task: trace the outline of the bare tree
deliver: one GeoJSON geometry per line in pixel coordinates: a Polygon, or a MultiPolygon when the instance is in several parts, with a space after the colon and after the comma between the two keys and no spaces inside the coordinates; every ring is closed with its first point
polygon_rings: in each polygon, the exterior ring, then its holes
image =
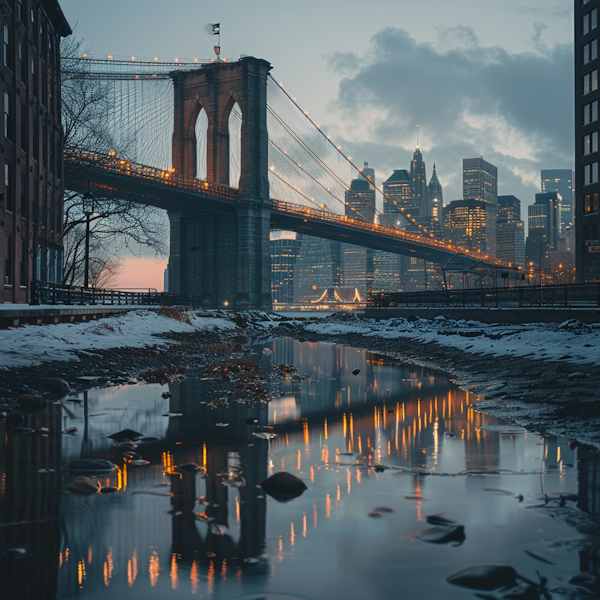
{"type": "MultiPolygon", "coordinates": [[[[110,111],[110,82],[95,77],[87,69],[86,62],[81,60],[83,52],[82,42],[72,36],[61,41],[62,83],[62,121],[65,137],[65,148],[70,151],[107,153],[112,150],[125,158],[134,140],[118,139],[112,134],[108,118],[110,111]]],[[[136,254],[144,247],[153,251],[156,256],[167,254],[167,222],[165,212],[156,208],[115,197],[97,196],[95,204],[95,212],[90,218],[90,247],[96,260],[94,270],[103,264],[106,275],[97,272],[93,280],[107,284],[109,274],[113,278],[116,271],[114,258],[119,263],[123,253],[136,254]]],[[[70,190],[75,187],[82,188],[74,181],[65,181],[63,234],[64,254],[64,283],[75,284],[82,280],[85,240],[85,230],[86,216],[83,210],[82,196],[70,190]]],[[[80,183],[85,175],[79,175],[80,183]]]]}

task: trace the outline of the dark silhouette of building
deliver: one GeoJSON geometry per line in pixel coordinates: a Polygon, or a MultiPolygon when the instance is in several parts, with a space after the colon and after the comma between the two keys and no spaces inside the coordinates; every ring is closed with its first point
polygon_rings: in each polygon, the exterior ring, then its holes
{"type": "Polygon", "coordinates": [[[2,157],[3,183],[0,189],[0,266],[2,278],[0,289],[0,302],[27,302],[30,281],[35,278],[53,281],[62,280],[62,240],[63,169],[62,162],[63,134],[61,123],[60,38],[72,34],[57,0],[6,0],[1,2],[4,40],[0,82],[3,117],[2,157]]]}
{"type": "Polygon", "coordinates": [[[561,233],[561,208],[562,204],[560,195],[556,192],[536,194],[536,199],[534,204],[528,207],[528,236],[526,244],[526,257],[527,265],[540,270],[547,267],[548,255],[550,251],[557,250],[561,233]]]}
{"type": "Polygon", "coordinates": [[[541,170],[541,193],[557,192],[561,195],[562,201],[561,218],[561,222],[563,230],[568,226],[573,224],[573,191],[574,175],[572,169],[554,169],[550,170],[541,170]]]}
{"type": "Polygon", "coordinates": [[[428,209],[431,213],[430,218],[429,232],[434,234],[438,239],[442,239],[442,220],[443,192],[442,187],[437,176],[436,167],[434,162],[432,176],[427,188],[428,202],[428,209]]]}
{"type": "Polygon", "coordinates": [[[600,213],[598,207],[598,194],[600,190],[598,172],[598,102],[600,97],[598,89],[598,20],[599,0],[578,0],[574,3],[575,17],[575,145],[576,150],[575,163],[575,216],[576,238],[576,267],[578,281],[600,281],[600,213]]]}
{"type": "Polygon", "coordinates": [[[277,230],[271,232],[271,288],[274,304],[291,303],[294,301],[294,268],[299,257],[302,244],[302,235],[294,232],[277,230]]]}
{"type": "Polygon", "coordinates": [[[410,175],[407,170],[394,170],[393,174],[383,183],[384,205],[384,213],[387,217],[394,225],[400,226],[407,222],[400,217],[403,213],[407,215],[417,215],[419,210],[418,205],[413,204],[412,188],[410,175]]]}
{"type": "Polygon", "coordinates": [[[411,178],[411,202],[414,207],[418,209],[418,214],[410,215],[415,218],[426,219],[432,215],[428,203],[426,166],[421,152],[419,146],[417,146],[413,155],[410,174],[411,178]]]}
{"type": "Polygon", "coordinates": [[[524,223],[521,219],[521,201],[513,195],[498,196],[497,244],[496,253],[496,257],[501,260],[512,265],[524,266],[525,262],[525,250],[524,223]]]}

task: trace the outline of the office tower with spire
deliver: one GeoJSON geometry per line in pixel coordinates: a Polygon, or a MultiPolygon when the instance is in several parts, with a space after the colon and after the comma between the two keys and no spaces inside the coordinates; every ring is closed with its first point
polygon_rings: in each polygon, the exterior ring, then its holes
{"type": "Polygon", "coordinates": [[[418,214],[410,215],[420,221],[426,220],[430,215],[428,204],[427,188],[426,167],[422,154],[417,144],[413,157],[410,174],[411,178],[411,203],[418,210],[418,214]]]}
{"type": "Polygon", "coordinates": [[[442,239],[442,219],[443,197],[443,192],[442,187],[437,176],[436,167],[434,162],[432,176],[427,187],[428,209],[431,213],[429,221],[430,221],[428,230],[435,235],[438,239],[442,239]]]}

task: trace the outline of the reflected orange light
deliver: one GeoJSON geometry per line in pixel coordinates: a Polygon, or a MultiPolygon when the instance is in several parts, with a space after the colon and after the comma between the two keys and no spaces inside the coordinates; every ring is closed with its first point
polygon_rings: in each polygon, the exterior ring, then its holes
{"type": "Polygon", "coordinates": [[[314,466],[311,466],[310,470],[311,478],[311,483],[314,483],[314,466]]]}
{"type": "Polygon", "coordinates": [[[361,484],[361,473],[360,469],[357,469],[356,473],[357,483],[361,484]]]}
{"type": "Polygon", "coordinates": [[[353,436],[353,416],[351,412],[350,417],[350,433],[351,439],[353,442],[354,437],[353,436]]]}
{"type": "Polygon", "coordinates": [[[89,565],[90,564],[92,563],[92,547],[89,547],[88,550],[88,557],[87,561],[89,565]]]}
{"type": "Polygon", "coordinates": [[[327,420],[326,416],[324,419],[324,439],[327,440],[328,438],[327,420]]]}
{"type": "Polygon", "coordinates": [[[291,525],[290,538],[291,546],[294,546],[295,539],[294,526],[292,522],[291,525]]]}
{"type": "Polygon", "coordinates": [[[298,450],[297,455],[297,470],[300,471],[301,469],[301,452],[302,451],[298,450]]]}
{"type": "Polygon", "coordinates": [[[306,514],[304,511],[303,516],[303,537],[307,538],[306,537],[307,529],[307,521],[306,514]]]}
{"type": "Polygon", "coordinates": [[[322,450],[322,460],[326,465],[328,462],[328,447],[325,445],[322,450]]]}
{"type": "Polygon", "coordinates": [[[128,562],[127,568],[128,584],[131,587],[136,579],[138,574],[138,570],[136,549],[134,549],[132,557],[128,562]]]}
{"type": "Polygon", "coordinates": [[[351,490],[351,474],[349,468],[347,471],[347,493],[350,494],[351,490]]]}
{"type": "Polygon", "coordinates": [[[197,561],[193,561],[190,573],[191,587],[191,593],[194,594],[197,592],[199,580],[198,569],[198,565],[197,561]]]}
{"type": "Polygon", "coordinates": [[[207,464],[207,454],[206,443],[204,443],[203,446],[203,466],[206,470],[207,464]]]}
{"type": "Polygon", "coordinates": [[[81,587],[81,585],[85,577],[85,562],[83,559],[78,562],[78,583],[81,587]]]}
{"type": "Polygon", "coordinates": [[[157,552],[153,551],[150,557],[149,566],[149,574],[151,586],[154,587],[156,586],[159,575],[159,560],[157,552]]]}
{"type": "Polygon", "coordinates": [[[307,447],[309,444],[309,437],[308,422],[306,421],[304,421],[303,426],[303,430],[304,442],[307,447]]]}
{"type": "Polygon", "coordinates": [[[221,571],[221,575],[224,580],[226,580],[227,568],[227,564],[225,559],[223,562],[223,563],[221,571]]]}
{"type": "Polygon", "coordinates": [[[209,566],[207,577],[208,581],[208,594],[212,596],[214,589],[214,582],[215,572],[214,561],[211,560],[209,566]]]}
{"type": "Polygon", "coordinates": [[[236,496],[235,500],[236,504],[236,515],[237,521],[239,524],[240,520],[240,505],[238,497],[236,496]]]}
{"type": "Polygon", "coordinates": [[[358,451],[362,456],[362,443],[360,433],[358,436],[358,451]]]}
{"type": "Polygon", "coordinates": [[[171,582],[171,586],[173,590],[178,590],[178,567],[175,554],[172,554],[171,567],[170,574],[171,582]]]}
{"type": "Polygon", "coordinates": [[[343,433],[344,437],[346,437],[347,431],[346,415],[344,412],[343,417],[343,433]]]}
{"type": "Polygon", "coordinates": [[[314,503],[313,506],[313,511],[314,527],[316,530],[317,526],[317,518],[318,514],[316,506],[316,503],[314,503]]]}
{"type": "Polygon", "coordinates": [[[340,501],[341,497],[341,492],[339,484],[337,487],[337,498],[336,496],[337,501],[340,501]]]}

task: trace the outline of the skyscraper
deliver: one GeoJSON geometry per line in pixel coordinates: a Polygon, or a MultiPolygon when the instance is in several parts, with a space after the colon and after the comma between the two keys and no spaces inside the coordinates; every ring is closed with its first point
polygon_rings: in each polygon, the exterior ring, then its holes
{"type": "Polygon", "coordinates": [[[375,190],[372,183],[363,177],[359,179],[355,179],[351,181],[350,189],[345,192],[345,206],[346,216],[371,223],[375,222],[375,203],[376,201],[375,190]]]}
{"type": "Polygon", "coordinates": [[[521,201],[512,195],[498,197],[497,241],[496,252],[497,258],[512,265],[521,266],[525,265],[525,250],[524,223],[521,219],[521,201]]]}
{"type": "Polygon", "coordinates": [[[496,207],[490,203],[473,199],[451,201],[444,211],[444,228],[452,244],[485,255],[494,256],[496,248],[496,207]]]}
{"type": "Polygon", "coordinates": [[[490,203],[494,205],[498,205],[498,187],[497,182],[498,178],[497,169],[494,165],[490,164],[482,158],[463,159],[463,200],[479,200],[490,203]]]}
{"type": "Polygon", "coordinates": [[[271,287],[273,303],[278,304],[290,304],[294,302],[294,270],[296,262],[299,256],[302,242],[302,235],[289,231],[273,230],[270,234],[271,270],[271,287]]]}
{"type": "Polygon", "coordinates": [[[541,170],[541,193],[557,192],[561,195],[562,199],[561,221],[563,230],[568,226],[573,224],[573,186],[574,178],[572,169],[555,169],[551,170],[541,170]]]}
{"type": "Polygon", "coordinates": [[[528,235],[526,245],[526,259],[529,263],[533,262],[536,267],[543,267],[550,249],[558,249],[558,244],[561,234],[561,207],[562,203],[560,195],[555,192],[542,194],[536,194],[536,199],[534,204],[528,207],[528,235]]]}
{"type": "Polygon", "coordinates": [[[434,162],[432,176],[427,188],[428,202],[428,209],[430,212],[430,220],[429,231],[435,235],[438,239],[442,239],[442,220],[443,192],[442,187],[437,176],[436,167],[434,162]]]}
{"type": "Polygon", "coordinates": [[[411,216],[425,219],[431,216],[428,205],[426,167],[420,148],[417,146],[413,156],[410,173],[411,179],[411,202],[415,208],[418,208],[418,213],[411,216]]]}
{"type": "Polygon", "coordinates": [[[384,205],[384,213],[393,224],[399,226],[407,222],[400,217],[402,213],[401,209],[404,209],[404,214],[409,215],[418,215],[419,206],[413,203],[411,179],[407,170],[394,170],[393,174],[383,183],[384,205]]]}
{"type": "Polygon", "coordinates": [[[461,207],[461,211],[471,207],[479,213],[472,218],[473,222],[484,223],[481,228],[477,228],[477,235],[486,235],[485,242],[477,241],[473,242],[476,247],[486,246],[486,254],[492,257],[496,257],[496,247],[498,196],[497,167],[481,158],[463,159],[463,201],[474,201],[486,203],[485,218],[481,222],[480,207],[476,204],[466,204],[461,207]]]}
{"type": "Polygon", "coordinates": [[[598,104],[600,97],[598,86],[598,20],[599,0],[576,0],[574,4],[575,10],[575,117],[575,195],[576,263],[577,277],[579,281],[600,281],[600,213],[598,209],[599,178],[598,117],[598,104]]]}

